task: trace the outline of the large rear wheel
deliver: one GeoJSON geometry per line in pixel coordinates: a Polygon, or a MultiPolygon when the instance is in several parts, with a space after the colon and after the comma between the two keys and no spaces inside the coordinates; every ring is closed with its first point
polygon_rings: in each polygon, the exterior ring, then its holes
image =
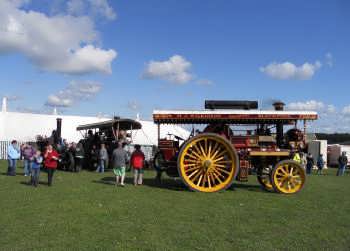
{"type": "Polygon", "coordinates": [[[238,171],[238,155],[230,142],[224,138],[216,134],[208,133],[200,134],[192,138],[184,144],[178,157],[178,171],[184,182],[190,189],[203,192],[216,192],[228,188],[232,183],[238,171]]]}
{"type": "Polygon", "coordinates": [[[278,162],[274,168],[272,172],[271,177],[272,184],[275,190],[280,193],[289,194],[293,194],[298,192],[304,187],[305,181],[306,176],[305,171],[300,164],[292,160],[283,160],[285,161],[278,162]]]}

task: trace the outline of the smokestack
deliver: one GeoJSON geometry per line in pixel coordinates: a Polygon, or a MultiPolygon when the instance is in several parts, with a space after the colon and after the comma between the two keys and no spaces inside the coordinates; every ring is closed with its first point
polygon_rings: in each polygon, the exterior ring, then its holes
{"type": "MultiPolygon", "coordinates": [[[[276,139],[278,147],[282,147],[283,143],[283,123],[279,122],[276,125],[276,139]]],[[[280,101],[276,101],[278,102],[273,103],[273,105],[276,111],[283,111],[284,109],[285,103],[284,103],[280,101]]]]}
{"type": "Polygon", "coordinates": [[[3,97],[2,102],[2,112],[7,112],[7,97],[3,97]]]}
{"type": "Polygon", "coordinates": [[[278,102],[274,102],[273,105],[276,111],[283,111],[284,109],[285,103],[284,103],[280,101],[276,101],[278,102]]]}
{"type": "Polygon", "coordinates": [[[57,118],[56,121],[57,121],[57,125],[56,130],[57,140],[60,141],[61,137],[62,120],[61,118],[57,118]]]}

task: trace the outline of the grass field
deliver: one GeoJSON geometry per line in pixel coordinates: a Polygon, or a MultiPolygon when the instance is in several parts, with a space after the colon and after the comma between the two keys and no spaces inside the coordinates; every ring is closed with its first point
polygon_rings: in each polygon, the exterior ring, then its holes
{"type": "Polygon", "coordinates": [[[24,169],[18,168],[19,175],[12,177],[5,176],[6,162],[0,161],[0,250],[164,250],[350,250],[350,175],[336,178],[334,170],[329,170],[325,176],[310,176],[305,187],[299,194],[288,196],[261,191],[253,175],[248,183],[235,183],[234,188],[220,193],[208,194],[188,191],[179,181],[166,179],[162,187],[157,187],[153,181],[154,172],[150,171],[146,172],[145,186],[135,188],[130,184],[123,188],[114,186],[112,173],[98,174],[84,171],[80,173],[56,172],[53,187],[46,187],[46,173],[41,172],[41,185],[36,189],[25,184],[28,179],[22,175],[24,169]]]}

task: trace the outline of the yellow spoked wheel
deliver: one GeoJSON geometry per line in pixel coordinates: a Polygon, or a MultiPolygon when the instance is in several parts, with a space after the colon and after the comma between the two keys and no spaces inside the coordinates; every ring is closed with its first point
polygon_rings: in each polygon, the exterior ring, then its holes
{"type": "Polygon", "coordinates": [[[290,160],[285,160],[276,164],[271,176],[272,184],[275,190],[278,192],[286,194],[293,194],[299,192],[303,188],[305,181],[306,176],[305,171],[300,164],[294,161],[290,160]]]}
{"type": "Polygon", "coordinates": [[[194,137],[184,144],[178,157],[178,171],[184,182],[190,189],[203,192],[216,192],[228,188],[231,184],[238,172],[238,156],[231,143],[223,137],[210,133],[204,133],[194,137]]]}
{"type": "Polygon", "coordinates": [[[273,191],[274,189],[271,182],[271,176],[272,168],[266,167],[262,167],[264,168],[260,168],[257,173],[257,179],[258,181],[262,186],[265,190],[269,191],[273,191]]]}

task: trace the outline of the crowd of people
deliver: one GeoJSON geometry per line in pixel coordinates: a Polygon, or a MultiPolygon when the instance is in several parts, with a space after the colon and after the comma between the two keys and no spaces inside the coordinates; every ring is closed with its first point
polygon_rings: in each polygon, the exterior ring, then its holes
{"type": "MultiPolygon", "coordinates": [[[[40,170],[42,169],[47,172],[48,186],[52,186],[54,174],[64,156],[61,155],[57,149],[51,143],[47,143],[43,149],[41,149],[30,144],[25,144],[18,146],[17,140],[13,140],[8,147],[8,166],[7,175],[15,177],[18,160],[23,159],[24,169],[24,176],[30,177],[30,184],[37,187],[39,183],[40,170]]],[[[100,173],[104,173],[110,159],[111,163],[116,180],[115,185],[125,186],[125,175],[127,166],[130,165],[134,172],[134,185],[142,185],[143,181],[143,173],[145,161],[145,156],[141,149],[141,145],[135,145],[134,150],[131,155],[125,150],[125,144],[122,142],[118,142],[117,147],[113,150],[111,158],[109,156],[105,144],[102,142],[98,148],[96,146],[92,147],[90,155],[90,160],[96,163],[96,172],[100,173]]],[[[74,143],[68,144],[64,141],[61,147],[67,147],[66,151],[62,151],[66,153],[74,150],[75,165],[74,169],[79,170],[83,164],[84,154],[83,146],[80,143],[76,144],[74,143]]]]}
{"type": "MultiPolygon", "coordinates": [[[[73,171],[79,171],[82,167],[85,154],[83,145],[80,143],[68,143],[64,141],[57,147],[49,142],[43,147],[36,147],[30,144],[24,144],[19,147],[17,141],[14,139],[8,147],[8,168],[7,175],[12,176],[16,175],[17,160],[23,159],[24,169],[24,176],[30,177],[30,184],[37,187],[39,183],[40,170],[43,169],[47,172],[48,186],[52,186],[54,174],[60,163],[64,162],[65,156],[70,153],[70,158],[74,158],[74,164],[73,171]]],[[[141,145],[135,145],[134,150],[131,155],[125,149],[125,143],[120,141],[112,152],[111,158],[109,158],[108,152],[104,143],[100,143],[99,147],[93,145],[89,153],[89,159],[90,163],[96,172],[100,173],[104,173],[107,166],[112,166],[115,177],[115,185],[125,186],[125,177],[126,169],[129,164],[134,173],[133,185],[142,185],[143,181],[143,174],[145,163],[145,156],[141,149],[141,145]],[[107,164],[111,161],[111,165],[107,164]]],[[[321,153],[318,157],[316,163],[311,153],[306,154],[302,152],[293,152],[293,160],[301,164],[306,169],[306,174],[310,175],[315,166],[317,167],[316,174],[321,175],[326,164],[321,153]]],[[[337,176],[344,175],[348,160],[345,152],[343,152],[338,159],[339,167],[338,166],[337,176]]]]}
{"type": "MultiPolygon", "coordinates": [[[[323,175],[323,169],[325,168],[326,164],[324,159],[323,154],[320,154],[317,159],[316,163],[315,163],[313,155],[310,153],[306,154],[302,152],[294,152],[293,155],[293,160],[299,163],[306,170],[306,174],[310,175],[311,173],[312,175],[312,171],[316,166],[316,174],[319,175],[323,175]]],[[[346,155],[346,152],[342,152],[338,159],[338,165],[337,176],[343,176],[348,163],[348,159],[346,155]]]]}

